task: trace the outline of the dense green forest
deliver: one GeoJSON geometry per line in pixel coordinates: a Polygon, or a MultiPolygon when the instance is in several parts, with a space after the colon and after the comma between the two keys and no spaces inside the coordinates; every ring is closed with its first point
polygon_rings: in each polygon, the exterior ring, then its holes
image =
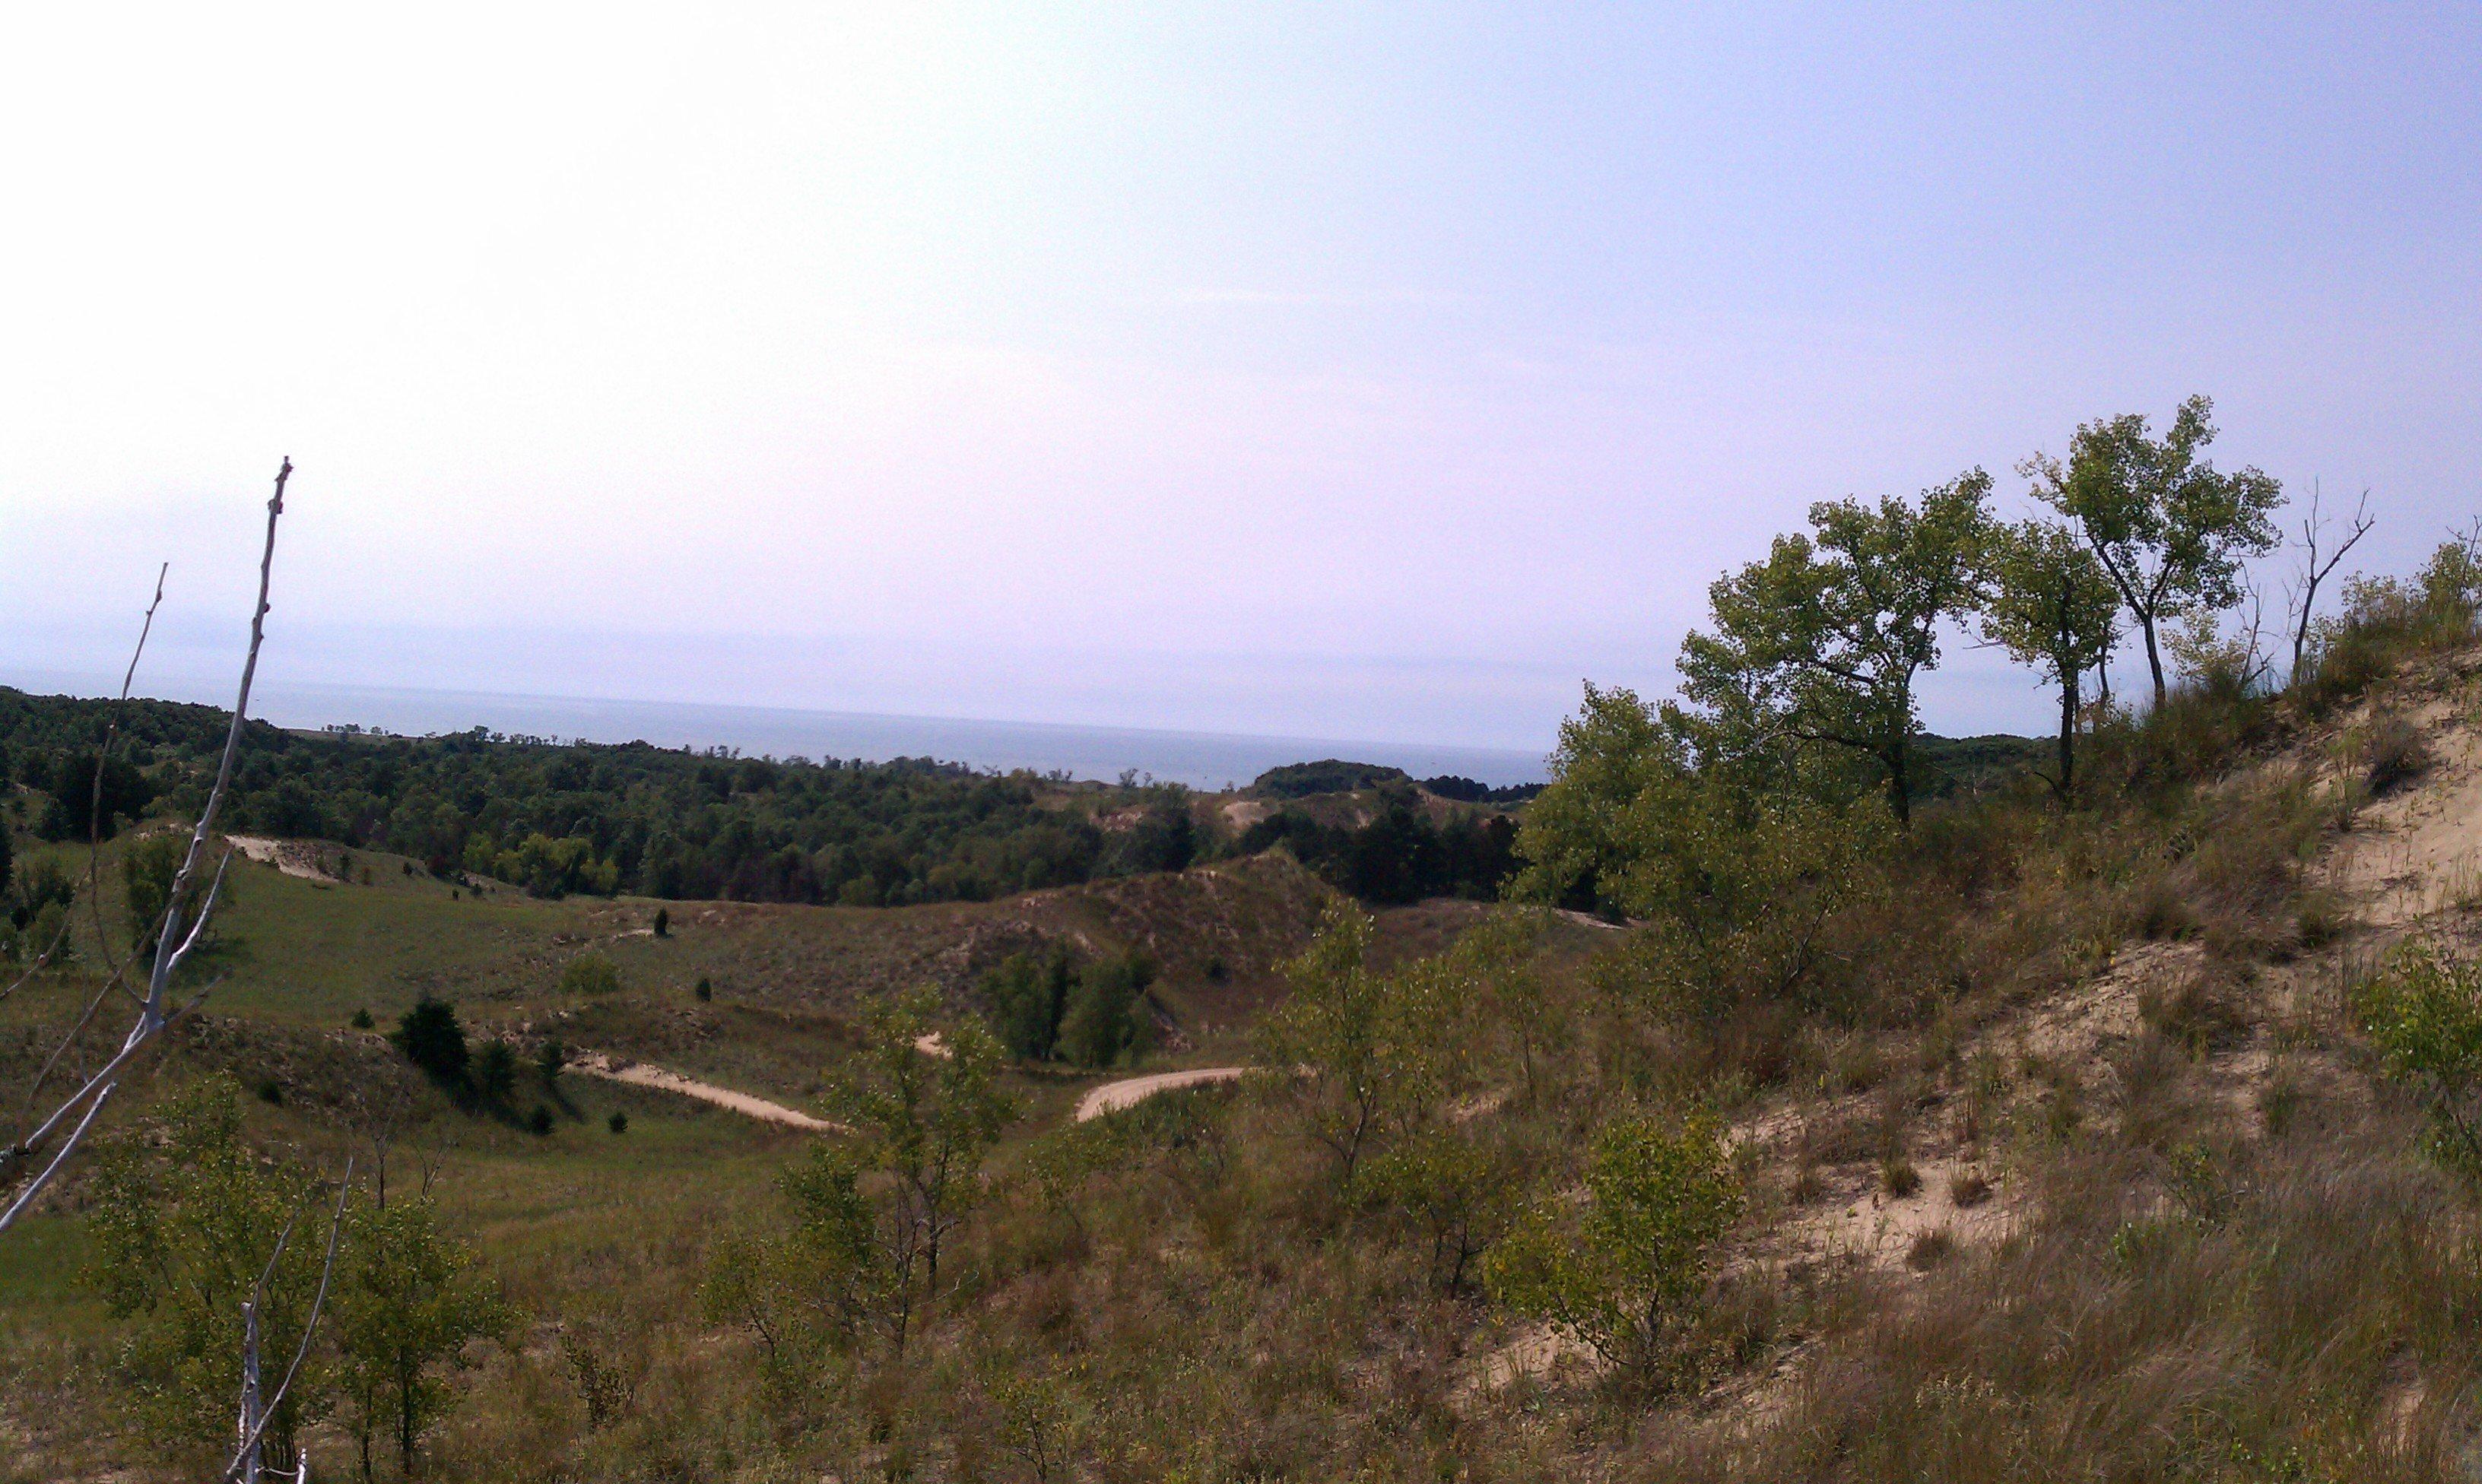
{"type": "MultiPolygon", "coordinates": [[[[303,735],[253,722],[237,775],[229,824],[236,832],[325,840],[409,855],[442,875],[463,871],[512,881],[541,895],[630,891],[656,897],[877,904],[989,897],[1098,876],[1184,867],[1200,846],[1180,791],[1157,788],[1119,799],[1118,828],[1107,829],[1073,796],[1028,775],[994,776],[921,758],[884,763],[780,761],[627,744],[561,743],[474,732],[418,740],[356,733],[303,735]]],[[[115,822],[155,811],[185,818],[202,795],[227,716],[213,708],[134,700],[119,715],[120,765],[108,770],[106,812],[115,822]]],[[[94,745],[112,720],[108,703],[0,691],[0,729],[15,777],[42,794],[36,832],[55,839],[83,834],[92,787],[94,745]]]]}
{"type": "MultiPolygon", "coordinates": [[[[1492,899],[1514,870],[1514,823],[1477,808],[1432,819],[1402,771],[1353,763],[1303,767],[1386,784],[1376,812],[1353,823],[1326,823],[1290,811],[1234,839],[1181,787],[1078,785],[1023,772],[997,775],[930,759],[812,762],[468,733],[415,739],[351,731],[310,735],[251,723],[226,821],[235,832],[321,840],[409,856],[444,877],[462,872],[507,880],[541,897],[626,892],[660,898],[881,905],[990,898],[1105,877],[1180,869],[1224,853],[1254,853],[1281,843],[1335,886],[1376,902],[1449,894],[1492,899]]],[[[23,821],[46,840],[84,838],[95,810],[95,746],[117,725],[100,798],[106,833],[144,817],[190,818],[202,798],[228,716],[212,707],[136,699],[116,714],[110,703],[0,690],[0,766],[30,793],[19,805],[23,821]]]]}

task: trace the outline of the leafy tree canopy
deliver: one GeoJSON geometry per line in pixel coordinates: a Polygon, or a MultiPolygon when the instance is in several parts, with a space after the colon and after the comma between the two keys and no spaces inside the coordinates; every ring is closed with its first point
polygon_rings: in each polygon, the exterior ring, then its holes
{"type": "Polygon", "coordinates": [[[2169,693],[2157,640],[2164,621],[2191,611],[2220,612],[2239,602],[2241,562],[2271,550],[2279,537],[2270,517],[2283,499],[2280,482],[2253,467],[2222,475],[2202,455],[2216,435],[2208,398],[2194,395],[2180,404],[2164,437],[2152,437],[2147,417],[2134,412],[2079,426],[2065,462],[2039,453],[2021,466],[2041,498],[2073,521],[2141,630],[2158,707],[2169,693]]]}
{"type": "Polygon", "coordinates": [[[1713,739],[1731,749],[1763,747],[1788,740],[1847,749],[1880,765],[1891,811],[1903,820],[1910,813],[1909,754],[1917,725],[1915,676],[1939,663],[1939,625],[1971,610],[1991,479],[1978,469],[1924,493],[1917,505],[1888,497],[1874,508],[1853,500],[1816,504],[1809,513],[1814,534],[1779,536],[1768,559],[1717,581],[1710,589],[1712,633],[1692,633],[1684,642],[1680,663],[1683,697],[1703,713],[1713,739]]]}

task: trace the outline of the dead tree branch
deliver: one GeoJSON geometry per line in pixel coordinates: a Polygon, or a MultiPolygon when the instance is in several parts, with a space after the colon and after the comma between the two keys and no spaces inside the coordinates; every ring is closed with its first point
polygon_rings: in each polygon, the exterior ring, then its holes
{"type": "Polygon", "coordinates": [[[217,904],[231,852],[224,851],[194,915],[185,924],[184,914],[213,825],[226,796],[245,732],[249,702],[264,634],[277,525],[292,466],[287,458],[280,463],[270,501],[256,599],[235,705],[216,777],[173,879],[157,931],[147,987],[118,1053],[29,1133],[0,1154],[0,1178],[31,1162],[53,1135],[67,1127],[67,1135],[40,1171],[17,1188],[0,1214],[0,1233],[9,1229],[60,1171],[86,1135],[123,1071],[191,1003],[175,1011],[169,1008],[172,981],[198,947],[217,904]]]}
{"type": "Polygon", "coordinates": [[[2293,595],[2297,600],[2297,612],[2294,617],[2290,678],[2301,675],[2317,590],[2353,547],[2370,531],[2376,522],[2367,513],[2368,492],[2364,490],[2349,522],[2349,531],[2338,545],[2321,560],[2320,544],[2329,525],[2320,511],[2320,493],[2314,482],[2309,510],[2305,517],[2301,544],[2304,557],[2300,574],[2293,585],[2293,595]]]}
{"type": "MultiPolygon", "coordinates": [[[[256,1395],[255,1313],[289,1237],[292,1224],[288,1223],[254,1289],[246,1322],[245,1386],[240,1446],[224,1474],[224,1484],[255,1484],[260,1474],[258,1451],[267,1424],[280,1407],[307,1353],[332,1276],[353,1173],[353,1159],[349,1157],[343,1171],[320,1279],[293,1358],[276,1391],[261,1403],[256,1395]]],[[[299,1459],[301,1476],[306,1477],[306,1458],[299,1459]]]]}

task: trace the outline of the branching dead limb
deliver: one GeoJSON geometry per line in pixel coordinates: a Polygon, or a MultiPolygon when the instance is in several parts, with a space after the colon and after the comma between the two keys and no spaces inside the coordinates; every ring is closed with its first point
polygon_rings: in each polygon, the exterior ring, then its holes
{"type": "MultiPolygon", "coordinates": [[[[214,782],[196,823],[154,936],[154,952],[146,988],[118,1053],[24,1137],[0,1153],[0,1175],[12,1174],[33,1162],[53,1135],[68,1130],[59,1147],[35,1175],[16,1189],[0,1214],[0,1233],[9,1229],[65,1166],[130,1064],[174,1019],[197,1005],[197,998],[175,1011],[168,1009],[172,982],[199,945],[217,904],[232,852],[224,851],[194,915],[185,920],[185,912],[210,835],[226,795],[246,729],[249,703],[265,629],[277,532],[292,464],[281,461],[270,500],[256,602],[231,721],[214,782]]],[[[99,760],[91,837],[99,836],[103,765],[109,753],[110,735],[99,760]]],[[[125,982],[126,960],[106,978],[106,986],[125,982]]],[[[134,653],[122,698],[134,677],[137,657],[134,653]]],[[[99,875],[91,856],[90,888],[99,875]]],[[[150,631],[154,606],[150,604],[146,628],[150,631]]]]}
{"type": "Polygon", "coordinates": [[[2314,483],[2309,510],[2304,519],[2301,547],[2304,557],[2300,575],[2292,585],[2291,596],[2298,608],[2293,616],[2293,638],[2290,676],[2298,677],[2304,662],[2316,592],[2353,547],[2373,528],[2376,520],[2367,513],[2367,490],[2363,492],[2349,522],[2349,530],[2339,544],[2321,560],[2320,544],[2328,526],[2320,510],[2320,492],[2314,483]]]}

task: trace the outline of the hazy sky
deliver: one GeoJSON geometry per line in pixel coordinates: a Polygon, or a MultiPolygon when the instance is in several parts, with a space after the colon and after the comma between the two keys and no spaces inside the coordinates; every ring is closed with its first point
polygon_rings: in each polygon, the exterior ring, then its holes
{"type": "MultiPolygon", "coordinates": [[[[939,6],[22,7],[0,57],[0,671],[100,669],[125,642],[158,560],[174,560],[159,674],[221,673],[239,637],[258,503],[279,454],[300,465],[280,560],[271,681],[433,686],[1540,747],[1587,677],[1661,689],[1708,581],[1824,498],[1913,491],[1982,463],[2017,502],[2016,461],[2094,415],[2217,398],[2222,459],[2374,501],[2371,565],[2395,567],[2482,507],[2482,7],[1961,7],[939,6]]],[[[1961,656],[1929,707],[1943,729],[2044,725],[2043,696],[1986,656],[1961,656]]]]}

